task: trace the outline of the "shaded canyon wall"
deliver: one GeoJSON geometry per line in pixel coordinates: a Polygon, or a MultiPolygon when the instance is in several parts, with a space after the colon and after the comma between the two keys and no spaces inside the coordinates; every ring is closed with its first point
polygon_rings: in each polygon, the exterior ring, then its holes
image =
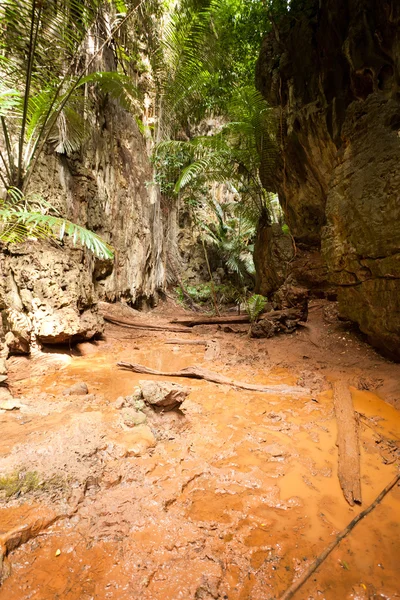
{"type": "MultiPolygon", "coordinates": [[[[257,86],[271,105],[276,107],[280,127],[278,168],[272,178],[263,181],[266,188],[277,192],[301,260],[298,276],[308,279],[308,285],[323,287],[332,283],[337,289],[341,314],[359,325],[372,344],[392,358],[400,360],[400,9],[400,2],[392,0],[293,0],[291,11],[264,41],[257,67],[257,86]]],[[[259,286],[270,290],[282,280],[276,273],[271,255],[286,257],[270,229],[264,227],[259,233],[257,261],[263,270],[259,286]]]]}
{"type": "Polygon", "coordinates": [[[165,284],[166,245],[164,231],[165,219],[158,190],[151,184],[153,173],[145,141],[132,115],[111,101],[99,111],[90,136],[80,153],[72,156],[57,155],[49,149],[32,180],[31,190],[40,194],[68,218],[98,233],[115,247],[115,261],[100,260],[66,240],[63,250],[54,243],[31,241],[25,244],[5,246],[0,253],[0,302],[3,355],[28,352],[32,341],[43,343],[57,343],[90,338],[103,331],[103,321],[97,310],[97,301],[122,299],[136,305],[153,304],[165,284]]]}

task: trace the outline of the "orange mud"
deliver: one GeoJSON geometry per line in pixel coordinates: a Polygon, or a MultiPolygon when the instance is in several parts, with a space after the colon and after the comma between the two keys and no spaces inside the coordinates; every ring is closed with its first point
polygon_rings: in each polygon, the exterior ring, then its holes
{"type": "MultiPolygon", "coordinates": [[[[357,338],[325,323],[311,319],[312,344],[307,338],[308,332],[267,340],[250,341],[247,337],[205,328],[186,337],[219,337],[222,355],[211,364],[204,361],[204,346],[166,346],[163,333],[141,335],[134,339],[117,339],[117,328],[109,328],[109,337],[83,356],[75,356],[57,372],[24,379],[16,367],[12,392],[22,398],[23,409],[0,415],[0,473],[22,468],[50,475],[65,475],[66,488],[2,500],[0,527],[2,533],[29,522],[46,512],[65,512],[70,494],[81,490],[81,500],[73,517],[60,521],[9,554],[11,571],[0,590],[0,600],[268,600],[277,598],[350,521],[377,496],[397,472],[400,413],[378,395],[388,388],[393,404],[399,370],[364,346],[357,338]],[[295,385],[300,378],[313,393],[297,397],[238,391],[202,381],[172,379],[192,388],[180,414],[173,412],[151,416],[146,424],[132,429],[122,426],[121,413],[112,405],[118,396],[129,394],[141,379],[162,379],[119,370],[115,365],[118,360],[127,360],[161,370],[175,370],[198,364],[238,380],[258,383],[295,385]],[[355,409],[359,413],[363,507],[351,507],[345,502],[337,477],[336,425],[328,380],[343,376],[355,385],[361,376],[370,380],[372,375],[380,380],[377,392],[351,388],[355,409]],[[91,396],[61,396],[62,390],[79,381],[87,382],[91,396]]],[[[298,600],[392,599],[400,597],[400,487],[396,487],[341,543],[294,598],[298,600]]],[[[121,329],[125,338],[136,333],[121,329]]]]}

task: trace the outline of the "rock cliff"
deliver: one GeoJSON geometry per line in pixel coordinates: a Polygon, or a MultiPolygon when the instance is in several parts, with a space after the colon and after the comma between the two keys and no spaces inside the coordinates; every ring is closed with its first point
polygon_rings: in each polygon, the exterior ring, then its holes
{"type": "MultiPolygon", "coordinates": [[[[341,314],[355,322],[375,346],[392,358],[400,359],[400,176],[398,167],[400,156],[400,4],[394,0],[294,0],[290,11],[274,28],[264,41],[257,68],[257,85],[271,105],[277,108],[279,127],[279,151],[278,168],[273,178],[263,181],[266,187],[277,192],[294,240],[306,252],[321,253],[331,281],[337,288],[341,314]]],[[[271,253],[267,239],[264,264],[271,253]]],[[[264,233],[264,238],[274,238],[264,233]]]]}
{"type": "Polygon", "coordinates": [[[9,246],[1,254],[0,308],[3,326],[3,352],[28,352],[33,339],[40,343],[57,343],[90,338],[103,332],[102,318],[98,315],[96,304],[99,299],[109,300],[122,299],[134,304],[153,304],[165,283],[165,256],[167,251],[164,230],[166,219],[162,212],[160,196],[152,184],[153,174],[145,142],[133,116],[111,102],[101,112],[88,140],[80,153],[70,157],[54,154],[49,148],[32,180],[32,188],[71,220],[96,232],[115,247],[115,261],[101,261],[67,241],[63,250],[55,244],[32,241],[26,244],[9,246]]]}

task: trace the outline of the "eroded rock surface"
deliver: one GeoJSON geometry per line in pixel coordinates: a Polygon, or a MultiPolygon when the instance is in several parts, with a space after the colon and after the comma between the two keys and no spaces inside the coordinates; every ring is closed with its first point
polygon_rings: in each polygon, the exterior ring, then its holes
{"type": "Polygon", "coordinates": [[[103,320],[97,311],[93,287],[89,273],[85,266],[82,250],[55,248],[48,243],[30,242],[22,245],[11,246],[1,258],[0,297],[0,306],[4,335],[4,344],[10,353],[15,354],[29,353],[32,341],[49,344],[63,343],[69,341],[90,339],[103,332],[103,320]]]}
{"type": "Polygon", "coordinates": [[[139,382],[140,384],[144,401],[150,405],[167,410],[171,410],[179,406],[185,399],[189,393],[190,389],[179,384],[167,382],[143,380],[139,382]]]}
{"type": "MultiPolygon", "coordinates": [[[[257,69],[257,84],[269,103],[277,108],[282,125],[282,137],[276,171],[272,178],[270,169],[260,169],[266,189],[277,191],[292,235],[304,256],[322,254],[329,271],[329,280],[337,286],[341,314],[357,323],[373,344],[393,358],[400,359],[400,178],[398,174],[400,151],[399,53],[400,37],[400,5],[389,0],[328,0],[322,3],[317,0],[309,0],[301,3],[292,2],[291,12],[264,41],[257,69]]],[[[258,260],[265,265],[264,286],[268,287],[277,275],[273,262],[269,273],[268,261],[276,246],[274,236],[264,233],[265,248],[258,260]]],[[[325,285],[323,273],[313,260],[308,270],[310,287],[325,285]]],[[[297,257],[290,265],[295,271],[297,257]]]]}

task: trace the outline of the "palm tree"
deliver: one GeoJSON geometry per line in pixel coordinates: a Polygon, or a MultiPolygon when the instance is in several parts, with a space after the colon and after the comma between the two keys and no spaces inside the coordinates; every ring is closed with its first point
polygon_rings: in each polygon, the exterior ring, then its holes
{"type": "Polygon", "coordinates": [[[265,191],[260,180],[259,171],[261,164],[265,170],[273,170],[275,166],[276,149],[275,134],[275,121],[271,110],[259,92],[250,86],[236,89],[227,109],[229,121],[224,124],[216,134],[209,136],[198,136],[189,141],[168,140],[159,143],[155,150],[155,157],[169,156],[181,153],[189,158],[189,164],[182,169],[176,182],[174,191],[177,195],[185,188],[198,185],[200,181],[224,183],[234,187],[240,198],[239,206],[248,218],[256,222],[261,218],[269,219],[271,195],[265,191]]]}
{"type": "Polygon", "coordinates": [[[256,231],[254,225],[241,215],[237,217],[233,215],[227,215],[222,205],[214,199],[208,205],[215,217],[215,221],[207,223],[203,220],[200,225],[204,240],[211,246],[215,247],[219,256],[228,270],[236,276],[242,286],[247,278],[252,278],[255,272],[252,254],[253,249],[252,240],[256,231]]]}
{"type": "Polygon", "coordinates": [[[42,200],[38,203],[30,188],[31,177],[47,144],[51,143],[57,152],[69,154],[79,148],[87,132],[84,116],[89,108],[87,86],[95,84],[101,90],[112,95],[128,106],[137,98],[137,91],[129,78],[116,72],[93,72],[105,47],[109,45],[114,36],[143,1],[128,10],[121,0],[116,4],[124,9],[125,13],[106,12],[103,3],[98,0],[63,0],[59,3],[47,3],[42,0],[3,0],[0,11],[2,25],[0,29],[0,179],[3,189],[0,199],[0,241],[21,241],[28,236],[42,237],[57,234],[61,239],[66,234],[73,236],[74,241],[80,241],[99,256],[109,258],[113,256],[112,248],[97,235],[66,220],[42,200]],[[89,40],[93,47],[91,55],[87,52],[89,40]]]}

